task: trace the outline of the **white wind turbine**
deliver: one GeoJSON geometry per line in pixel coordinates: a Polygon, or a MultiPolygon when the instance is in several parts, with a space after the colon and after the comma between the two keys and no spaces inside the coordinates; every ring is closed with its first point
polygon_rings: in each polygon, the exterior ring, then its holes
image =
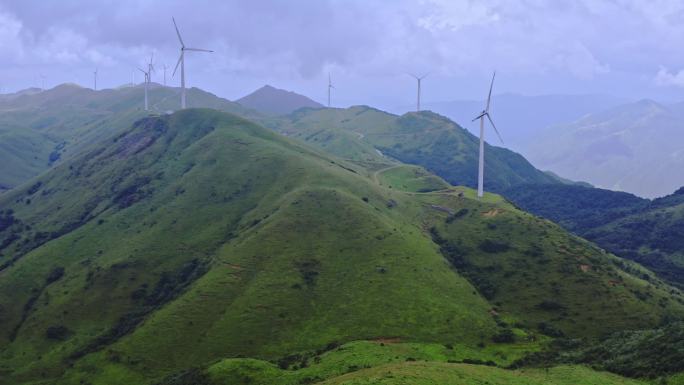
{"type": "Polygon", "coordinates": [[[332,83],[331,80],[331,76],[329,72],[328,92],[328,104],[327,102],[329,109],[331,106],[331,89],[333,89],[335,88],[332,83]]]}
{"type": "Polygon", "coordinates": [[[421,90],[421,83],[423,79],[429,75],[429,73],[427,73],[422,76],[418,76],[414,74],[408,74],[413,77],[417,80],[417,107],[416,111],[419,112],[420,110],[421,90]]]}
{"type": "Polygon", "coordinates": [[[144,75],[145,78],[144,83],[144,92],[145,102],[144,107],[145,105],[145,111],[148,111],[148,92],[149,76],[149,72],[144,70],[140,68],[138,68],[144,75]]]}
{"type": "Polygon", "coordinates": [[[214,52],[211,50],[195,48],[190,48],[186,47],[183,41],[180,33],[174,18],[172,18],[174,25],[179,41],[181,45],[181,51],[179,59],[175,68],[172,76],[175,76],[176,71],[180,64],[181,70],[181,108],[184,109],[186,108],[186,99],[185,78],[184,61],[184,57],[185,51],[214,52]]]}
{"type": "Polygon", "coordinates": [[[98,69],[96,66],[96,68],[93,74],[94,74],[94,88],[93,88],[96,92],[97,90],[97,79],[98,69]]]}
{"type": "Polygon", "coordinates": [[[492,91],[496,72],[494,72],[490,86],[489,92],[485,108],[473,121],[480,119],[480,132],[479,155],[478,182],[478,197],[483,197],[484,191],[484,131],[485,117],[488,119],[494,129],[502,144],[504,143],[490,115],[489,110],[490,108],[492,91]]]}

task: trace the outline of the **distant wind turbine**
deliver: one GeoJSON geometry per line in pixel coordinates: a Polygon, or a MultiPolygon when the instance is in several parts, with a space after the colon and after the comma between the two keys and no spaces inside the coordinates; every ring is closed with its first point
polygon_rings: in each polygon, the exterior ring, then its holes
{"type": "Polygon", "coordinates": [[[45,78],[46,78],[44,74],[40,74],[39,77],[40,77],[41,85],[41,91],[44,91],[45,89],[45,78]]]}
{"type": "Polygon", "coordinates": [[[195,48],[187,48],[184,43],[174,18],[172,18],[174,25],[179,41],[181,45],[181,51],[179,59],[175,68],[172,76],[175,76],[176,71],[180,64],[181,70],[181,108],[184,109],[186,108],[186,95],[185,82],[184,57],[185,51],[213,52],[212,50],[203,49],[195,48]]]}
{"type": "Polygon", "coordinates": [[[146,71],[140,68],[137,68],[144,74],[145,78],[144,85],[145,106],[145,111],[148,111],[148,92],[149,76],[149,72],[146,71]]]}
{"type": "Polygon", "coordinates": [[[167,83],[166,82],[166,74],[167,68],[166,64],[163,64],[163,71],[164,75],[163,80],[163,84],[166,88],[167,83]]]}
{"type": "Polygon", "coordinates": [[[478,196],[479,198],[483,197],[484,191],[484,131],[485,117],[488,119],[494,129],[502,144],[503,144],[503,140],[491,117],[489,112],[490,108],[492,91],[496,72],[494,72],[490,86],[489,92],[485,108],[473,121],[480,119],[480,132],[479,155],[478,182],[478,196]]]}
{"type": "Polygon", "coordinates": [[[97,79],[98,69],[96,66],[96,68],[93,74],[94,74],[94,88],[93,88],[96,92],[97,90],[97,79]]]}
{"type": "Polygon", "coordinates": [[[335,87],[333,85],[331,81],[331,76],[329,72],[328,92],[328,107],[331,107],[331,89],[334,89],[335,87]]]}
{"type": "Polygon", "coordinates": [[[408,74],[413,77],[417,80],[417,106],[416,111],[418,112],[420,111],[421,91],[421,83],[423,79],[429,75],[429,73],[427,73],[422,76],[418,76],[414,74],[408,74]]]}

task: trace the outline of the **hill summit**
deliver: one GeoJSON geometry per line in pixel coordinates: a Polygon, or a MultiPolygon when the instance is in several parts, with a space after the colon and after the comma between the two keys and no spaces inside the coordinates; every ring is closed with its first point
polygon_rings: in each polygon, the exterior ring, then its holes
{"type": "Polygon", "coordinates": [[[258,111],[263,113],[277,115],[283,115],[291,113],[298,109],[306,107],[315,108],[321,108],[323,105],[305,96],[289,91],[273,87],[269,85],[265,85],[248,95],[236,101],[241,105],[258,111]]]}

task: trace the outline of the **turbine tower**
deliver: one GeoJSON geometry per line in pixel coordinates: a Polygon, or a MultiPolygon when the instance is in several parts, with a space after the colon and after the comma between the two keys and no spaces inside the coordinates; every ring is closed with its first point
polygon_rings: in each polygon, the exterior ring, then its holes
{"type": "Polygon", "coordinates": [[[167,68],[166,64],[163,64],[163,74],[164,72],[163,83],[163,84],[165,88],[167,84],[166,81],[166,74],[167,68]]]}
{"type": "Polygon", "coordinates": [[[480,132],[479,155],[478,182],[478,197],[482,199],[484,192],[484,131],[485,117],[488,119],[494,129],[502,144],[503,144],[503,140],[496,127],[489,113],[492,91],[496,72],[494,72],[490,86],[489,92],[485,108],[478,116],[473,119],[473,121],[480,119],[480,132]]]}
{"type": "Polygon", "coordinates": [[[98,69],[96,66],[96,68],[93,74],[94,74],[94,88],[93,88],[96,92],[97,90],[97,79],[98,69]]]}
{"type": "Polygon", "coordinates": [[[332,85],[330,73],[329,74],[328,91],[328,102],[327,104],[330,109],[331,106],[331,89],[332,89],[336,88],[332,85]]]}
{"type": "Polygon", "coordinates": [[[184,57],[185,51],[213,52],[212,50],[203,49],[195,48],[190,48],[186,47],[183,41],[180,33],[174,18],[172,18],[174,25],[179,41],[181,45],[181,51],[179,59],[175,68],[172,76],[175,76],[176,71],[180,64],[181,70],[181,108],[184,109],[186,108],[186,97],[185,80],[184,57]]]}
{"type": "Polygon", "coordinates": [[[148,111],[148,92],[149,76],[149,72],[146,71],[140,68],[137,68],[144,74],[145,78],[144,85],[145,107],[145,111],[148,111]]]}
{"type": "Polygon", "coordinates": [[[417,80],[417,107],[416,112],[420,112],[421,89],[421,83],[423,79],[429,75],[429,73],[427,73],[422,76],[418,76],[414,74],[408,74],[413,77],[417,80]]]}

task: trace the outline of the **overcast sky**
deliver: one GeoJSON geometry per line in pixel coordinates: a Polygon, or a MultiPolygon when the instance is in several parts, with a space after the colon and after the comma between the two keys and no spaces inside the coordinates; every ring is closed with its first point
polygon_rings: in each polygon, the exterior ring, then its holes
{"type": "MultiPolygon", "coordinates": [[[[0,86],[4,92],[40,85],[42,74],[47,88],[68,81],[92,88],[92,72],[99,67],[99,87],[114,87],[133,80],[135,66],[142,66],[153,51],[157,68],[152,80],[162,83],[164,63],[167,67],[167,83],[177,85],[180,79],[170,77],[180,52],[171,17],[175,16],[187,46],[214,49],[215,54],[191,53],[186,56],[187,83],[234,100],[265,83],[303,93],[319,101],[325,100],[327,77],[329,71],[337,88],[333,97],[337,105],[367,104],[385,108],[414,103],[415,82],[406,73],[431,73],[424,82],[424,101],[483,98],[492,70],[498,70],[496,93],[557,94],[604,93],[636,99],[648,97],[666,101],[684,99],[684,0],[315,0],[185,0],[0,0],[0,86]]],[[[143,81],[138,73],[134,81],[143,81]]]]}

